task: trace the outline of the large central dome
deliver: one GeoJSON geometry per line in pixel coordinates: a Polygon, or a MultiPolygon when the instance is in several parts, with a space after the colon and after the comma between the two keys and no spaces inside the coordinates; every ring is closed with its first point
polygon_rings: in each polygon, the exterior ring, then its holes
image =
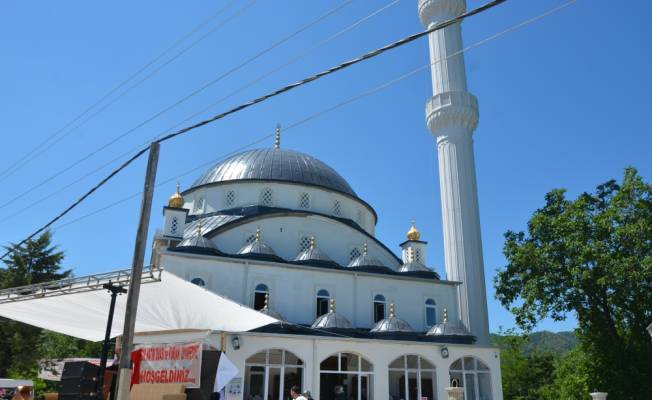
{"type": "Polygon", "coordinates": [[[255,180],[287,182],[317,186],[333,190],[357,197],[354,191],[345,179],[332,168],[323,162],[309,155],[291,150],[277,149],[258,149],[239,153],[214,166],[193,183],[192,188],[215,183],[248,180],[255,180]]]}

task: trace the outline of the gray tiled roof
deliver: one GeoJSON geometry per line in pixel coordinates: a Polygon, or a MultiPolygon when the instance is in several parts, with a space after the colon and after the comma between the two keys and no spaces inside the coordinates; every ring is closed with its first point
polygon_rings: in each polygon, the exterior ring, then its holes
{"type": "Polygon", "coordinates": [[[266,180],[291,182],[319,186],[358,197],[354,191],[345,179],[331,167],[319,160],[307,154],[285,149],[258,149],[243,152],[235,155],[217,164],[194,182],[191,188],[207,184],[240,180],[266,180]]]}

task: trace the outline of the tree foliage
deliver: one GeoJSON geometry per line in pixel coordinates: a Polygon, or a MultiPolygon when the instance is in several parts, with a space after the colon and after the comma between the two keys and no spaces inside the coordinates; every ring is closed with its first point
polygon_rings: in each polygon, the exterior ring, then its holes
{"type": "Polygon", "coordinates": [[[570,312],[576,315],[579,324],[578,334],[582,347],[583,355],[589,359],[591,368],[586,370],[588,387],[608,391],[610,399],[652,399],[652,385],[641,384],[652,381],[652,343],[645,329],[652,319],[652,186],[644,182],[635,169],[627,168],[621,183],[612,180],[598,186],[595,193],[583,193],[574,200],[568,199],[563,189],[554,190],[547,194],[545,206],[536,211],[528,223],[527,232],[507,232],[504,253],[508,263],[495,277],[497,297],[503,305],[513,312],[520,327],[529,330],[544,318],[563,320],[570,312]]]}

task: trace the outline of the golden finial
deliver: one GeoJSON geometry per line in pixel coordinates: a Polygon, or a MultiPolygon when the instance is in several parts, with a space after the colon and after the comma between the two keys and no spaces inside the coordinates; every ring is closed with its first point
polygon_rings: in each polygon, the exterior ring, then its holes
{"type": "Polygon", "coordinates": [[[315,236],[311,236],[310,239],[310,248],[312,251],[315,247],[316,241],[315,236]]]}
{"type": "Polygon", "coordinates": [[[335,299],[333,298],[331,298],[330,302],[330,306],[329,311],[330,313],[334,313],[336,308],[335,299]]]}
{"type": "Polygon", "coordinates": [[[263,309],[268,309],[269,299],[269,293],[265,293],[265,296],[263,309]]]}
{"type": "Polygon", "coordinates": [[[280,149],[281,133],[281,125],[279,124],[277,124],[276,128],[275,147],[276,150],[280,149]]]}
{"type": "Polygon", "coordinates": [[[389,312],[389,318],[394,318],[396,314],[395,313],[395,305],[394,303],[390,303],[389,312]]]}
{"type": "Polygon", "coordinates": [[[368,255],[368,244],[365,242],[363,245],[363,255],[366,256],[368,255]]]}
{"type": "Polygon", "coordinates": [[[184,200],[180,192],[180,185],[177,181],[176,191],[169,199],[168,206],[174,208],[183,208],[184,204],[184,200]]]}
{"type": "Polygon", "coordinates": [[[448,323],[448,312],[446,307],[444,307],[443,312],[443,323],[448,323]]]}
{"type": "Polygon", "coordinates": [[[420,231],[416,228],[415,224],[415,220],[414,219],[411,221],[412,225],[410,229],[407,233],[407,236],[408,240],[412,241],[416,241],[420,240],[420,231]]]}
{"type": "Polygon", "coordinates": [[[255,240],[256,242],[260,242],[261,238],[261,232],[260,228],[257,228],[255,235],[255,240]]]}
{"type": "Polygon", "coordinates": [[[202,225],[201,221],[198,221],[197,228],[197,235],[198,237],[202,235],[202,225]]]}

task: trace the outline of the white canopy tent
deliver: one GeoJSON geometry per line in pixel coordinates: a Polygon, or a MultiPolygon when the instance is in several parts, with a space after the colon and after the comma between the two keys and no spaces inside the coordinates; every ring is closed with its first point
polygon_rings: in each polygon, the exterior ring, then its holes
{"type": "MultiPolygon", "coordinates": [[[[143,332],[182,329],[205,329],[217,331],[240,332],[247,331],[276,322],[277,320],[184,280],[166,271],[161,271],[160,280],[141,285],[135,329],[136,332],[143,332]]],[[[51,297],[34,298],[0,303],[0,316],[71,336],[92,341],[104,340],[110,301],[110,294],[105,290],[94,290],[51,297]]],[[[115,337],[122,334],[127,295],[120,295],[117,299],[111,335],[115,337]]]]}

